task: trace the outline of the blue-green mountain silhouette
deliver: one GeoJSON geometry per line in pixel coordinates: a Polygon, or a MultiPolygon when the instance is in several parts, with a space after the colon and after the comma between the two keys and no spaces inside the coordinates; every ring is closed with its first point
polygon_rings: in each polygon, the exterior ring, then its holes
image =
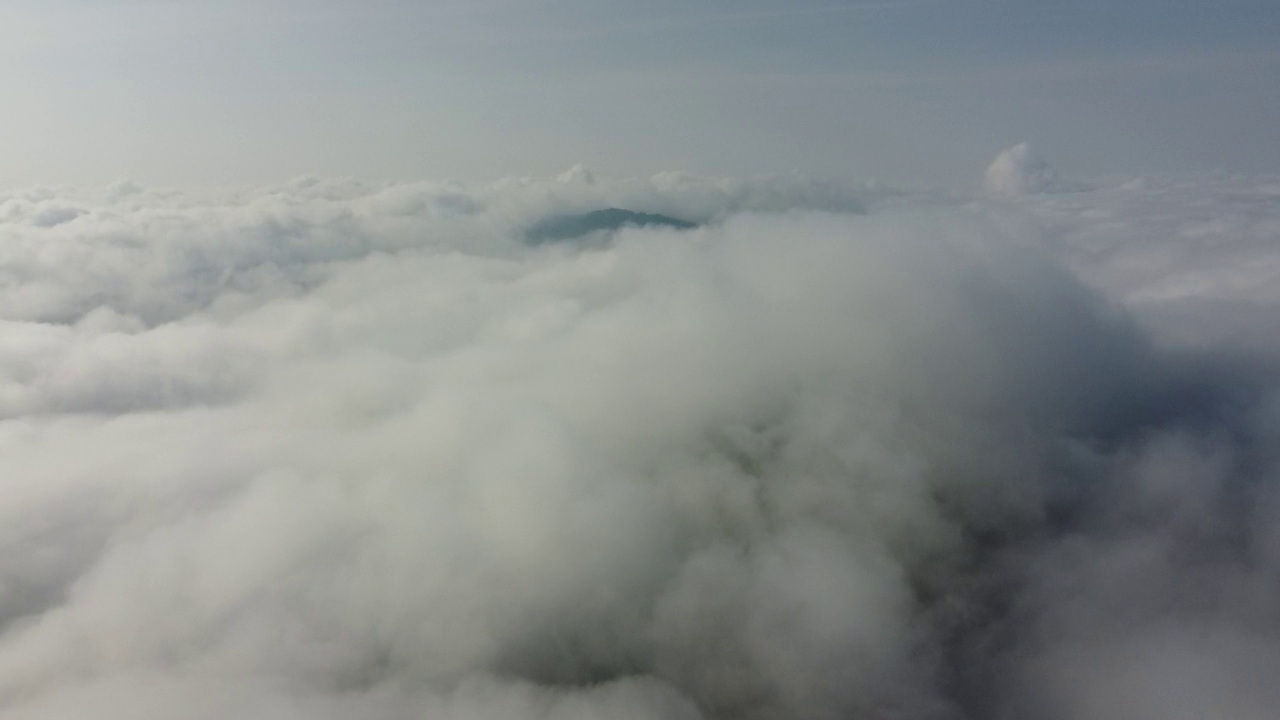
{"type": "Polygon", "coordinates": [[[698,227],[695,223],[660,214],[637,212],[619,208],[608,208],[580,214],[560,215],[544,219],[526,229],[525,234],[526,240],[533,245],[572,240],[602,231],[613,231],[626,227],[641,227],[658,226],[684,230],[698,227]]]}

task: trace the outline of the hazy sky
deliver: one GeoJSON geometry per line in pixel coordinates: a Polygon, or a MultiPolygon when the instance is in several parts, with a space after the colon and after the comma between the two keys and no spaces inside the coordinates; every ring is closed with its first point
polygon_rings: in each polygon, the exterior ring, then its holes
{"type": "Polygon", "coordinates": [[[0,78],[7,96],[0,122],[0,184],[43,182],[100,183],[127,176],[144,182],[191,184],[277,180],[308,173],[385,178],[442,177],[476,180],[514,174],[549,174],[579,162],[608,174],[643,174],[665,169],[738,174],[792,171],[930,185],[971,183],[998,149],[1025,139],[1067,174],[1280,171],[1280,5],[1272,0],[913,0],[873,2],[770,2],[763,0],[611,0],[416,2],[406,0],[7,0],[0,9],[0,78]]]}

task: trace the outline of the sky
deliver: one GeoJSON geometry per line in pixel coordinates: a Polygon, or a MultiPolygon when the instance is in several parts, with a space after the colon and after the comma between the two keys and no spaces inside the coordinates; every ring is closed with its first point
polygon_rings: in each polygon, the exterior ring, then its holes
{"type": "Polygon", "coordinates": [[[13,0],[0,9],[0,80],[8,90],[0,120],[0,184],[103,183],[127,177],[150,183],[196,185],[277,181],[305,174],[398,179],[429,177],[481,181],[511,175],[550,175],[580,162],[600,172],[631,176],[669,170],[738,175],[785,173],[875,179],[912,186],[972,186],[995,151],[1025,140],[1071,175],[1275,171],[1280,164],[1280,8],[1267,0],[1168,0],[1080,1],[918,0],[871,2],[623,2],[603,0],[436,2],[324,0],[209,1],[193,0],[13,0]]]}

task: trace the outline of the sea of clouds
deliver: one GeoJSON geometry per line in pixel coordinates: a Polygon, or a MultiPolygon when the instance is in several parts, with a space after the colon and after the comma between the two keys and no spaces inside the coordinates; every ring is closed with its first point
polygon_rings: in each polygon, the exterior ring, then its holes
{"type": "Polygon", "coordinates": [[[277,187],[180,192],[120,184],[94,190],[46,187],[0,194],[0,715],[13,720],[177,718],[514,720],[518,718],[982,720],[1263,720],[1280,701],[1280,178],[1207,177],[1066,185],[1015,147],[988,172],[989,198],[915,194],[793,177],[601,179],[578,167],[557,178],[507,180],[485,187],[305,179],[277,187]],[[698,229],[626,228],[605,238],[530,246],[523,231],[544,218],[613,206],[699,222],[698,229]]]}

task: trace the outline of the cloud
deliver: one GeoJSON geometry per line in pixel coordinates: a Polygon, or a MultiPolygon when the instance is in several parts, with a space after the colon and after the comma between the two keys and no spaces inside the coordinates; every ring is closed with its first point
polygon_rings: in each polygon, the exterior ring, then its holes
{"type": "Polygon", "coordinates": [[[1280,303],[1280,287],[1274,242],[1280,231],[1279,186],[1275,178],[1211,176],[1196,178],[1150,178],[1112,184],[1095,192],[1051,194],[1024,197],[1017,207],[1033,216],[1035,225],[1045,229],[1056,250],[1083,279],[1133,312],[1161,341],[1182,346],[1232,348],[1250,355],[1278,356],[1274,310],[1280,303]]]}
{"type": "Polygon", "coordinates": [[[1043,160],[1032,154],[1028,143],[1020,143],[1000,152],[992,162],[985,173],[984,188],[988,195],[998,198],[1017,198],[1025,195],[1045,192],[1053,188],[1057,181],[1057,172],[1043,160]]]}
{"type": "Polygon", "coordinates": [[[1260,358],[1151,341],[1160,328],[1122,312],[1124,292],[1094,281],[1078,258],[1115,220],[1096,213],[1121,202],[1126,222],[1192,212],[1231,218],[1229,205],[1191,210],[1171,191],[1130,207],[1126,188],[1073,194],[1070,208],[1042,199],[959,205],[902,197],[867,215],[869,191],[789,177],[605,179],[577,170],[555,179],[511,179],[482,189],[430,182],[387,186],[308,178],[279,187],[189,194],[152,189],[56,190],[22,201],[83,209],[73,221],[39,228],[25,209],[0,226],[0,330],[0,706],[6,717],[305,717],[966,718],[1039,709],[1064,720],[1128,713],[1252,714],[1273,706],[1277,537],[1275,382],[1260,358]],[[619,228],[606,244],[527,246],[522,232],[537,219],[614,206],[700,220],[698,229],[619,228]]]}

